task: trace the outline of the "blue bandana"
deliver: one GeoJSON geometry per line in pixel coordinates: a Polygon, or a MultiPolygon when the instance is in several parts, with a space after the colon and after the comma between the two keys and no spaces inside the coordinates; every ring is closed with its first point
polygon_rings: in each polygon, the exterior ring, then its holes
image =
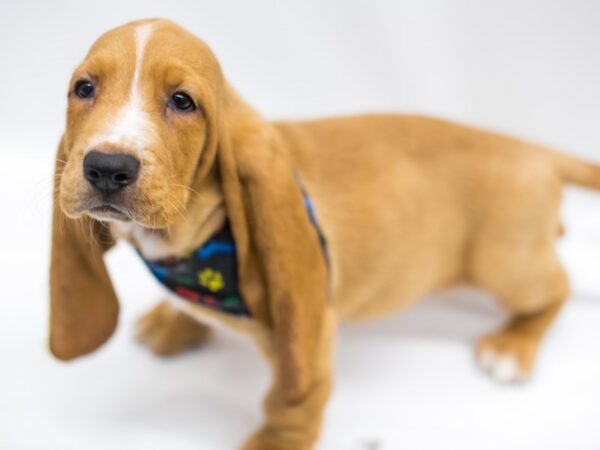
{"type": "MultiPolygon", "coordinates": [[[[224,225],[198,249],[186,255],[179,257],[173,257],[152,261],[142,258],[152,273],[162,284],[182,298],[189,301],[207,306],[226,313],[241,316],[250,316],[250,312],[241,296],[238,286],[238,278],[236,248],[234,239],[229,222],[225,221],[224,225]]],[[[314,209],[309,197],[304,193],[304,202],[311,221],[317,232],[322,249],[327,260],[326,241],[317,223],[314,209]]]]}

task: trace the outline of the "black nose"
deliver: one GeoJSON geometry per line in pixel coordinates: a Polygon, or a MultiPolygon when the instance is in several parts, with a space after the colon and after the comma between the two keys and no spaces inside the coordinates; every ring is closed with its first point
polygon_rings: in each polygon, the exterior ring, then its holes
{"type": "Polygon", "coordinates": [[[115,153],[103,153],[95,150],[88,153],[85,157],[83,163],[84,176],[93,187],[107,195],[118,192],[126,186],[134,183],[138,175],[140,164],[139,160],[130,155],[115,153]]]}

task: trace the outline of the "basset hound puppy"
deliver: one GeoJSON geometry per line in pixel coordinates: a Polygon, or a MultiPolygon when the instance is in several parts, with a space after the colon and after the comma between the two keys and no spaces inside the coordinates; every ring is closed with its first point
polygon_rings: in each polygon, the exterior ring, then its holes
{"type": "Polygon", "coordinates": [[[156,278],[181,299],[161,304],[140,320],[139,337],[158,353],[175,353],[206,339],[209,325],[226,326],[252,337],[272,364],[273,382],[265,402],[265,424],[242,445],[245,450],[309,450],[318,439],[324,407],[331,389],[331,357],[335,325],[340,321],[371,319],[400,311],[429,293],[464,282],[488,290],[513,317],[505,327],[481,338],[476,349],[483,369],[506,381],[521,380],[531,374],[539,342],[569,295],[568,281],[553,248],[561,229],[558,214],[562,188],[568,181],[600,190],[600,167],[511,138],[431,118],[401,115],[368,115],[301,122],[266,122],[226,81],[216,58],[205,43],[173,23],[162,20],[143,20],[121,26],[100,36],[75,72],[69,86],[67,124],[57,152],[50,285],[51,308],[50,347],[55,357],[68,360],[95,350],[111,336],[117,324],[119,305],[102,258],[119,237],[130,242],[156,278]]]}

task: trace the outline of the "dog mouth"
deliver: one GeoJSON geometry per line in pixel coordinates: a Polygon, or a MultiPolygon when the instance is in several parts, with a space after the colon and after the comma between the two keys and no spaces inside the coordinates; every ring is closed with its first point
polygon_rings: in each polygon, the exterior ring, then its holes
{"type": "Polygon", "coordinates": [[[116,205],[109,203],[102,203],[104,204],[96,205],[89,207],[86,211],[86,213],[93,218],[98,220],[105,221],[131,221],[132,219],[128,211],[116,205]]]}

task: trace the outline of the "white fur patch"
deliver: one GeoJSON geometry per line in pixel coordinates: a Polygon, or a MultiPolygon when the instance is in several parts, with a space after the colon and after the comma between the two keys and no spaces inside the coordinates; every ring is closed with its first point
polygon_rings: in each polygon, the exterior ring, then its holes
{"type": "Polygon", "coordinates": [[[527,377],[520,368],[518,361],[514,355],[501,355],[491,349],[485,349],[479,354],[478,361],[480,368],[486,372],[490,373],[493,378],[502,383],[512,383],[525,381],[527,377]]]}
{"type": "Polygon", "coordinates": [[[111,224],[113,234],[117,237],[132,240],[134,245],[144,257],[149,260],[156,260],[168,257],[173,255],[172,249],[167,244],[165,238],[154,231],[136,223],[130,222],[120,222],[116,221],[111,224]]]}
{"type": "Polygon", "coordinates": [[[149,260],[158,260],[172,255],[172,249],[167,244],[164,237],[158,235],[154,232],[139,225],[136,224],[132,226],[131,235],[136,247],[145,258],[149,260]]]}
{"type": "Polygon", "coordinates": [[[123,146],[127,149],[137,151],[140,157],[155,133],[153,125],[149,117],[145,111],[140,90],[140,80],[145,48],[153,30],[153,25],[149,24],[139,25],[135,30],[136,58],[135,67],[127,103],[116,113],[108,128],[100,135],[93,138],[88,146],[89,151],[101,144],[108,143],[123,146]]]}

